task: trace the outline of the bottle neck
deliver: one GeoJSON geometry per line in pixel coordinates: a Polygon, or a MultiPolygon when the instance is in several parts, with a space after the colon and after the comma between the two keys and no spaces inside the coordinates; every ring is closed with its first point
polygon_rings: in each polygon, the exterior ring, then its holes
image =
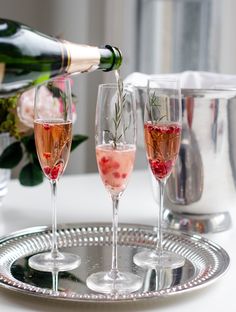
{"type": "Polygon", "coordinates": [[[107,45],[103,48],[100,48],[100,56],[101,54],[100,60],[99,69],[102,69],[104,71],[109,71],[117,69],[121,66],[122,60],[122,56],[120,51],[118,48],[110,46],[111,45],[107,45]]]}
{"type": "Polygon", "coordinates": [[[120,51],[116,48],[108,45],[103,48],[101,48],[85,45],[79,45],[68,42],[63,42],[62,49],[63,58],[63,63],[67,65],[64,72],[69,73],[88,72],[100,69],[104,71],[108,71],[116,69],[120,67],[122,61],[122,57],[120,51]]]}

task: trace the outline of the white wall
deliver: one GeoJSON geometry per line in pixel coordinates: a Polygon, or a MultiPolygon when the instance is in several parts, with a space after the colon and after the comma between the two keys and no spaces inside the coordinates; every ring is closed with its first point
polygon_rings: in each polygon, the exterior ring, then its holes
{"type": "Polygon", "coordinates": [[[220,72],[230,74],[236,74],[236,36],[235,38],[236,20],[235,16],[236,8],[236,0],[225,0],[220,2],[221,15],[222,21],[220,27],[220,34],[219,34],[221,42],[221,48],[219,52],[219,64],[220,72]]]}

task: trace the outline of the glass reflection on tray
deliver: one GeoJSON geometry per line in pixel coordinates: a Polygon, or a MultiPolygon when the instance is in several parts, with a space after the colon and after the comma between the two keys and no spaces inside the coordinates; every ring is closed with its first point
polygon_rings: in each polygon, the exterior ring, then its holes
{"type": "MultiPolygon", "coordinates": [[[[79,253],[82,259],[80,267],[71,271],[59,272],[42,272],[31,269],[28,265],[28,257],[18,259],[11,267],[11,273],[15,279],[33,286],[52,290],[52,296],[59,296],[59,292],[83,294],[94,293],[86,287],[86,279],[88,275],[99,270],[105,270],[109,268],[110,264],[110,255],[111,251],[109,246],[87,246],[79,248],[79,253]]],[[[139,292],[143,292],[156,291],[184,284],[184,283],[193,278],[196,273],[193,265],[188,259],[183,267],[172,270],[156,270],[154,269],[144,270],[133,264],[132,260],[135,253],[148,249],[146,248],[135,248],[127,246],[119,246],[119,258],[120,268],[124,270],[128,270],[143,277],[143,285],[139,292]]],[[[78,252],[77,248],[69,248],[69,251],[74,253],[78,252]]],[[[64,247],[64,251],[68,250],[64,247]]]]}

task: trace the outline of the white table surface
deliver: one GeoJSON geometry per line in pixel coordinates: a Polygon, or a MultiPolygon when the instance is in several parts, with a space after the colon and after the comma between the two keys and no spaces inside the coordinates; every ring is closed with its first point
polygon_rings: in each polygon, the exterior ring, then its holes
{"type": "MultiPolygon", "coordinates": [[[[68,311],[124,311],[161,311],[172,312],[176,311],[187,312],[211,311],[218,312],[236,312],[235,282],[236,274],[236,227],[234,226],[229,230],[221,233],[208,235],[207,237],[219,244],[230,254],[231,264],[229,269],[224,276],[207,287],[188,293],[175,296],[133,303],[106,304],[78,303],[44,299],[17,293],[0,287],[0,311],[4,312],[19,311],[68,311]]],[[[58,223],[83,222],[96,222],[111,221],[111,202],[97,174],[89,174],[87,175],[66,176],[61,179],[58,189],[58,223]]],[[[17,180],[12,180],[9,184],[9,191],[0,210],[0,234],[4,235],[14,231],[33,226],[50,224],[51,220],[50,201],[50,189],[47,181],[36,187],[22,187],[17,180]]],[[[154,225],[157,213],[156,206],[152,196],[149,176],[147,171],[135,171],[132,176],[129,185],[120,202],[119,218],[120,222],[154,225]]],[[[236,211],[230,211],[233,221],[236,217],[236,211]]]]}

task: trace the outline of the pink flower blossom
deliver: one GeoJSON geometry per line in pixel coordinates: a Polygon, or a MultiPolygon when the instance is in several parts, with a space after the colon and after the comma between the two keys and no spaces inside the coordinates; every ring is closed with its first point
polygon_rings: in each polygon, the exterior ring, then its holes
{"type": "MultiPolygon", "coordinates": [[[[35,88],[29,90],[24,92],[21,96],[18,101],[18,106],[17,111],[18,115],[21,125],[19,125],[20,129],[25,132],[28,128],[33,128],[34,124],[33,125],[34,119],[34,106],[35,92],[35,88]]],[[[40,89],[38,109],[38,115],[43,114],[44,118],[51,118],[60,117],[63,110],[63,104],[61,99],[53,98],[52,93],[45,87],[43,85],[40,89]]],[[[76,118],[76,108],[74,102],[72,105],[72,122],[75,122],[76,118]]]]}

